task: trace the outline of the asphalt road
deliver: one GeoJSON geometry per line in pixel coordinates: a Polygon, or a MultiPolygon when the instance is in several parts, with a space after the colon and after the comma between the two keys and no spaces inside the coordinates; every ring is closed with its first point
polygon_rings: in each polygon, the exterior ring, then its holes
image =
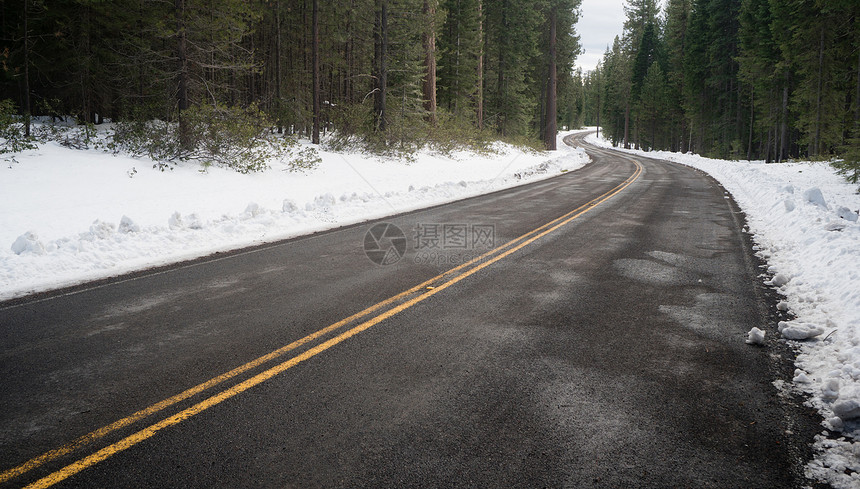
{"type": "Polygon", "coordinates": [[[593,163],[578,171],[514,189],[386,219],[387,227],[368,223],[0,305],[0,488],[37,483],[44,487],[640,487],[791,488],[806,484],[801,474],[818,421],[797,399],[779,395],[772,381],[790,376],[790,353],[770,335],[765,348],[745,345],[745,333],[754,326],[773,331],[770,292],[763,287],[738,208],[714,180],[688,167],[588,147],[593,163]]]}

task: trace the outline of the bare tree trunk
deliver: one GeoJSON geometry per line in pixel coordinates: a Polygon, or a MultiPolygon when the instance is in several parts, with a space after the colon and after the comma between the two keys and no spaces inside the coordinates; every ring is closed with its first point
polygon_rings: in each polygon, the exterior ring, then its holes
{"type": "Polygon", "coordinates": [[[436,6],[436,0],[424,0],[423,11],[427,19],[428,25],[422,36],[423,45],[425,56],[425,76],[423,85],[424,99],[424,106],[428,113],[428,121],[435,126],[436,120],[437,101],[436,94],[436,28],[435,24],[436,6]]]}
{"type": "Polygon", "coordinates": [[[279,134],[283,134],[283,122],[281,117],[282,103],[282,95],[281,91],[282,79],[282,66],[281,62],[282,52],[281,26],[280,5],[280,1],[278,0],[273,5],[275,20],[275,80],[274,84],[275,92],[275,103],[277,118],[277,130],[279,134]]]}
{"type": "Polygon", "coordinates": [[[483,91],[484,69],[484,44],[483,21],[483,0],[478,0],[478,39],[479,47],[477,71],[478,75],[477,84],[477,92],[476,96],[477,100],[476,108],[477,126],[479,130],[483,130],[483,91]]]}
{"type": "Polygon", "coordinates": [[[625,106],[624,121],[624,149],[630,149],[629,140],[629,120],[630,114],[629,101],[627,101],[625,106]]]}
{"type": "Polygon", "coordinates": [[[788,124],[787,120],[788,116],[788,108],[789,96],[788,96],[790,76],[789,72],[786,70],[784,74],[782,100],[779,126],[779,145],[777,155],[776,153],[777,162],[781,162],[788,157],[788,143],[787,138],[788,124]]]}
{"type": "Polygon", "coordinates": [[[858,52],[857,72],[856,83],[854,120],[855,124],[855,137],[860,138],[860,52],[858,52]]]}
{"type": "Polygon", "coordinates": [[[188,81],[189,75],[188,70],[187,49],[186,45],[187,41],[187,35],[185,21],[185,0],[175,0],[175,11],[177,26],[177,56],[179,64],[177,98],[179,114],[179,135],[180,145],[183,149],[187,149],[190,145],[190,136],[187,122],[183,116],[183,112],[188,109],[189,105],[188,100],[188,81]]]}
{"type": "Polygon", "coordinates": [[[557,14],[556,7],[553,7],[550,12],[549,55],[550,60],[549,69],[549,81],[547,93],[546,119],[545,140],[547,150],[557,150],[557,144],[556,140],[557,132],[557,70],[556,62],[557,52],[557,14]]]}
{"type": "Polygon", "coordinates": [[[377,130],[383,132],[386,130],[386,106],[387,84],[387,50],[388,46],[387,29],[387,0],[377,0],[376,24],[375,35],[375,78],[376,82],[374,102],[374,108],[377,121],[377,130]]]}
{"type": "MultiPolygon", "coordinates": [[[[497,84],[498,96],[498,100],[505,100],[506,96],[505,69],[506,69],[505,62],[506,59],[502,44],[500,41],[498,52],[498,79],[497,84]]],[[[504,117],[504,113],[500,113],[498,123],[497,121],[498,129],[503,137],[507,135],[507,125],[504,117]]],[[[507,29],[507,2],[503,2],[502,11],[501,25],[503,29],[507,29]]]]}
{"type": "Polygon", "coordinates": [[[752,145],[754,130],[753,131],[754,121],[754,117],[755,113],[754,106],[755,101],[754,96],[755,91],[752,87],[750,88],[751,92],[750,115],[750,123],[748,145],[747,160],[752,160],[752,145]]]}
{"type": "Polygon", "coordinates": [[[600,97],[601,93],[600,78],[599,71],[597,77],[597,109],[596,114],[597,130],[596,135],[599,139],[600,133],[599,135],[600,127],[600,97]]]}
{"type": "Polygon", "coordinates": [[[821,144],[820,140],[821,136],[822,112],[822,96],[823,74],[824,39],[825,35],[823,28],[820,33],[818,74],[817,81],[816,106],[816,124],[813,151],[812,150],[814,156],[818,156],[821,151],[821,144]]]}
{"type": "Polygon", "coordinates": [[[25,137],[30,137],[31,131],[31,107],[30,92],[29,69],[29,27],[28,20],[29,0],[24,0],[23,22],[24,32],[24,86],[23,93],[25,137]]]}
{"type": "MultiPolygon", "coordinates": [[[[351,104],[355,101],[354,92],[354,84],[353,77],[355,72],[354,65],[355,36],[352,34],[353,28],[353,20],[351,14],[347,17],[346,28],[346,44],[345,49],[346,71],[346,75],[344,91],[344,97],[347,104],[351,104]]],[[[350,12],[355,12],[355,0],[351,0],[351,7],[350,12]]]]}
{"type": "Polygon", "coordinates": [[[313,104],[313,115],[312,144],[320,144],[320,74],[319,51],[320,34],[319,33],[319,0],[313,0],[312,23],[312,68],[313,86],[312,90],[313,104]]]}

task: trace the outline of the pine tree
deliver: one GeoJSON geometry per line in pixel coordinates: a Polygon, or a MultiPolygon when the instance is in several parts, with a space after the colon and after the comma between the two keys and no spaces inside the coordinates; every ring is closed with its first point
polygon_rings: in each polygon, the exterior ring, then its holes
{"type": "Polygon", "coordinates": [[[629,120],[632,90],[631,63],[629,57],[622,47],[622,40],[616,36],[611,50],[607,50],[603,60],[604,64],[603,97],[604,103],[602,109],[604,130],[604,137],[608,136],[614,145],[623,145],[629,148],[629,120]]]}
{"type": "Polygon", "coordinates": [[[440,61],[438,69],[439,75],[439,104],[455,116],[471,118],[476,110],[476,99],[478,95],[478,66],[482,50],[479,25],[481,21],[478,8],[479,2],[475,0],[446,0],[443,4],[446,15],[439,41],[440,61]]]}
{"type": "Polygon", "coordinates": [[[664,37],[666,49],[667,104],[666,111],[669,126],[670,140],[667,149],[675,151],[687,152],[687,125],[682,103],[684,94],[684,58],[687,47],[687,32],[690,18],[691,0],[669,0],[666,9],[666,16],[664,37]]]}
{"type": "Polygon", "coordinates": [[[666,82],[659,63],[655,62],[650,65],[641,85],[641,92],[638,104],[638,109],[641,114],[641,122],[642,142],[641,147],[647,150],[666,146],[661,145],[662,134],[661,127],[664,121],[663,115],[667,97],[666,82]]]}
{"type": "Polygon", "coordinates": [[[486,14],[487,55],[485,67],[487,89],[489,96],[485,104],[485,109],[497,131],[503,136],[522,137],[528,134],[533,111],[537,104],[532,82],[530,65],[537,57],[537,34],[540,23],[540,15],[533,1],[521,0],[493,0],[484,2],[484,10],[486,14]]]}

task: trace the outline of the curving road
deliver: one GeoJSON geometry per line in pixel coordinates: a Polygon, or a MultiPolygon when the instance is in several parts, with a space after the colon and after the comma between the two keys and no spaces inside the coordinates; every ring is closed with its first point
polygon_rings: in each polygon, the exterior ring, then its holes
{"type": "Polygon", "coordinates": [[[762,288],[739,209],[713,179],[691,168],[588,146],[577,135],[566,142],[585,146],[594,161],[583,169],[530,185],[386,219],[384,227],[364,224],[0,305],[0,487],[294,487],[637,487],[792,488],[808,484],[801,474],[818,421],[794,398],[779,394],[771,382],[790,377],[790,353],[771,337],[762,349],[744,344],[745,333],[754,326],[770,330],[769,292],[762,288]]]}

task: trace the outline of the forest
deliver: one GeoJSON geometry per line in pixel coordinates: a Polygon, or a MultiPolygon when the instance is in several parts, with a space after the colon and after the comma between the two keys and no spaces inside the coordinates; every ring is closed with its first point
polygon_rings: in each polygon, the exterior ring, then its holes
{"type": "MultiPolygon", "coordinates": [[[[177,148],[194,144],[197,125],[216,120],[230,127],[248,126],[319,140],[322,133],[334,147],[358,146],[372,151],[411,150],[421,146],[481,145],[497,138],[554,149],[557,127],[600,126],[607,137],[625,147],[693,152],[713,157],[775,161],[843,158],[857,180],[860,157],[860,2],[847,0],[625,0],[625,25],[595,70],[584,73],[573,68],[581,47],[575,30],[581,0],[236,0],[0,0],[1,107],[25,120],[28,135],[30,116],[73,116],[79,123],[126,122],[126,129],[142,121],[164,122],[148,132],[125,131],[137,138],[175,139],[177,148]]],[[[163,152],[168,158],[183,152],[170,148],[163,152]]]]}
{"type": "Polygon", "coordinates": [[[585,123],[604,126],[605,135],[619,146],[691,152],[715,157],[738,159],[760,159],[776,162],[799,158],[816,160],[843,157],[856,182],[860,157],[860,3],[855,0],[666,0],[662,13],[656,0],[628,0],[625,7],[626,20],[623,32],[607,50],[599,66],[583,77],[583,116],[585,123]]]}
{"type": "Polygon", "coordinates": [[[575,30],[580,0],[289,0],[3,0],[0,15],[2,77],[0,98],[29,125],[31,116],[73,116],[82,124],[124,121],[163,121],[163,130],[176,136],[179,146],[193,144],[194,124],[215,118],[229,124],[261,123],[275,132],[306,136],[319,143],[321,134],[336,136],[332,141],[378,148],[411,147],[449,141],[466,144],[500,138],[555,146],[556,125],[573,123],[573,63],[581,48],[575,30]]]}

